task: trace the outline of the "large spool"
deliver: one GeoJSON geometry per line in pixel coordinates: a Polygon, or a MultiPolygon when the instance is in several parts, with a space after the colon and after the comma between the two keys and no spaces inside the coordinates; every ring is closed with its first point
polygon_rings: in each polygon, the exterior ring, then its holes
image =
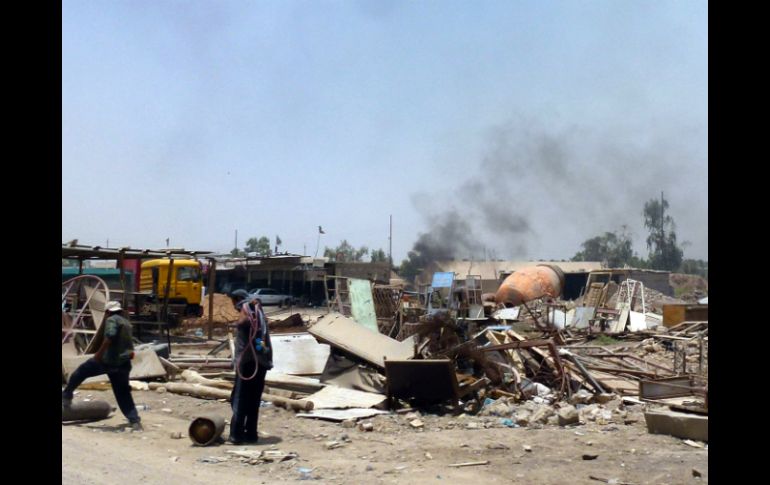
{"type": "Polygon", "coordinates": [[[214,415],[204,415],[195,418],[191,423],[188,432],[190,438],[195,445],[202,446],[208,446],[215,442],[220,437],[224,430],[225,426],[225,421],[223,417],[214,415]]]}

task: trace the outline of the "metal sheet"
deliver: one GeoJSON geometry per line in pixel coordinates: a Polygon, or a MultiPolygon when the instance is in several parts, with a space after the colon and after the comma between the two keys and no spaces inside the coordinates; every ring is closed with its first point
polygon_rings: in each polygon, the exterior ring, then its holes
{"type": "Polygon", "coordinates": [[[274,349],[273,356],[274,367],[271,371],[292,375],[318,375],[322,373],[330,352],[330,346],[326,344],[321,344],[311,335],[307,333],[299,334],[271,334],[271,343],[274,349]]]}
{"type": "Polygon", "coordinates": [[[572,326],[578,329],[584,328],[588,327],[591,319],[594,318],[596,309],[595,307],[576,307],[575,310],[574,317],[572,322],[572,326]]]}
{"type": "Polygon", "coordinates": [[[553,311],[548,313],[548,317],[547,318],[549,323],[553,325],[559,329],[564,329],[566,325],[567,321],[567,315],[563,310],[554,309],[553,311]]]}
{"type": "Polygon", "coordinates": [[[349,278],[348,282],[349,294],[351,305],[351,312],[354,320],[365,327],[378,333],[378,328],[376,315],[371,288],[371,283],[367,280],[349,278]]]}
{"type": "Polygon", "coordinates": [[[451,288],[454,280],[454,272],[437,272],[433,274],[432,285],[430,285],[434,288],[451,288]]]}

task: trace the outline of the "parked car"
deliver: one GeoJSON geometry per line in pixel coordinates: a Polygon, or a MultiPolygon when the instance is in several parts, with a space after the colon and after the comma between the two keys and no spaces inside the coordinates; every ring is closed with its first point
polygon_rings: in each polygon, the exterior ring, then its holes
{"type": "Polygon", "coordinates": [[[294,299],[289,295],[281,294],[275,290],[267,288],[256,288],[258,289],[253,289],[249,292],[252,297],[259,298],[263,305],[271,305],[288,306],[292,304],[294,299]]]}

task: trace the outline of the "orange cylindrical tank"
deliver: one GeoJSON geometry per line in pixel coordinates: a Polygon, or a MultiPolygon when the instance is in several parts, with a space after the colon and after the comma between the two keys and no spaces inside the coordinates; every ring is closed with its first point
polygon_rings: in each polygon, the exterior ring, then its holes
{"type": "Polygon", "coordinates": [[[564,274],[560,268],[550,265],[538,265],[517,270],[506,278],[501,285],[495,295],[495,301],[510,306],[516,306],[535,299],[547,296],[555,298],[561,294],[565,279],[564,274]]]}

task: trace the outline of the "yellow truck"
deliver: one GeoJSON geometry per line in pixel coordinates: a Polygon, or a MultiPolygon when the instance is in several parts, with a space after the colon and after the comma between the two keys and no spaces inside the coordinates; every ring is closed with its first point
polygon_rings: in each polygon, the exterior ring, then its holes
{"type": "Polygon", "coordinates": [[[168,312],[192,316],[202,316],[202,301],[203,278],[201,264],[198,260],[173,259],[173,270],[169,281],[169,269],[172,261],[167,258],[144,261],[141,265],[139,284],[139,292],[151,292],[151,300],[161,305],[166,303],[165,298],[168,297],[168,312]]]}

